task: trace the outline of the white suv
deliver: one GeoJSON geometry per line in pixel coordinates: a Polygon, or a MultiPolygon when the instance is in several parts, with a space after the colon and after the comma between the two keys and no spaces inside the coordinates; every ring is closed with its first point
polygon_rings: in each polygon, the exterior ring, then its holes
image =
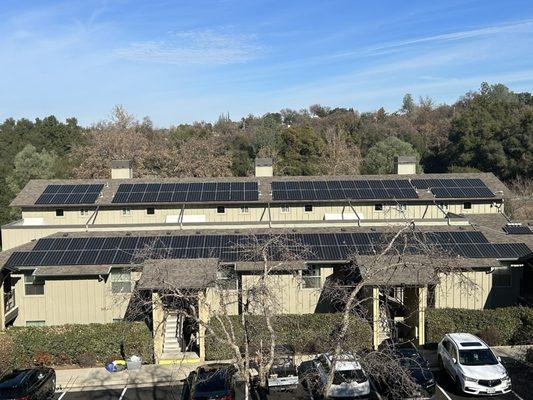
{"type": "Polygon", "coordinates": [[[511,391],[511,381],[504,366],[500,362],[500,358],[496,356],[486,343],[479,338],[471,334],[465,333],[451,333],[446,334],[438,346],[438,356],[439,366],[446,371],[455,382],[460,390],[465,393],[477,395],[481,394],[486,395],[491,395],[504,394],[511,391]]]}

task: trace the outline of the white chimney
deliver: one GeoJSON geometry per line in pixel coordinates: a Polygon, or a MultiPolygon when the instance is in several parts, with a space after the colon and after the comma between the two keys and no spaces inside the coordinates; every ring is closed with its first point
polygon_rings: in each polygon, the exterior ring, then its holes
{"type": "Polygon", "coordinates": [[[394,174],[403,175],[407,175],[416,174],[416,157],[412,156],[394,156],[394,174]]]}
{"type": "Polygon", "coordinates": [[[272,177],[273,175],[273,162],[272,158],[257,158],[255,161],[255,176],[258,177],[272,177]]]}
{"type": "Polygon", "coordinates": [[[132,164],[132,160],[113,160],[111,163],[111,179],[130,179],[133,177],[132,164]]]}

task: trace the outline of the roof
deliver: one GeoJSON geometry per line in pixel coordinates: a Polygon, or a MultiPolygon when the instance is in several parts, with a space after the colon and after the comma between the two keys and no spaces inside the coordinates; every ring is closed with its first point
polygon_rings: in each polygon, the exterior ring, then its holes
{"type": "Polygon", "coordinates": [[[255,166],[258,167],[269,167],[273,166],[273,159],[271,158],[256,158],[255,161],[255,166]]]}
{"type": "Polygon", "coordinates": [[[53,277],[78,276],[91,276],[108,275],[110,271],[110,266],[106,265],[94,265],[90,266],[78,265],[74,265],[72,266],[53,266],[47,267],[39,266],[34,270],[33,275],[39,277],[53,277]]]}
{"type": "Polygon", "coordinates": [[[457,344],[459,349],[467,349],[486,348],[487,346],[481,339],[474,335],[469,333],[451,333],[447,335],[457,344]],[[476,346],[470,345],[463,345],[466,343],[480,343],[476,346]]]}
{"type": "Polygon", "coordinates": [[[138,284],[137,288],[146,290],[165,289],[200,289],[214,285],[216,279],[219,260],[214,258],[200,259],[177,259],[153,260],[146,262],[143,268],[143,272],[138,284]]]}
{"type": "MultiPolygon", "coordinates": [[[[111,179],[69,180],[62,179],[50,180],[31,180],[21,191],[10,204],[13,207],[35,208],[80,207],[80,204],[74,205],[63,205],[59,204],[47,205],[35,205],[36,201],[48,185],[55,184],[63,185],[82,184],[103,184],[104,186],[97,202],[88,206],[122,207],[120,203],[112,203],[113,198],[120,184],[151,183],[239,182],[259,182],[259,197],[257,201],[245,201],[251,204],[264,204],[273,202],[271,186],[272,181],[293,181],[298,182],[307,181],[356,180],[381,180],[449,178],[460,179],[464,178],[481,179],[496,196],[495,199],[512,196],[510,191],[493,173],[455,173],[451,174],[375,175],[322,176],[244,177],[198,178],[158,178],[111,179]]],[[[417,191],[419,198],[413,199],[401,199],[402,202],[412,203],[434,201],[435,199],[431,193],[423,189],[417,191]]],[[[321,203],[346,202],[345,198],[339,200],[317,201],[304,200],[292,201],[280,201],[280,203],[321,203]]],[[[357,203],[395,202],[390,199],[355,199],[349,201],[357,203]]],[[[242,204],[244,201],[215,201],[213,202],[189,202],[186,204],[242,204]]],[[[167,202],[154,202],[152,203],[142,203],[143,207],[149,204],[167,206],[174,204],[167,202]]],[[[463,201],[470,200],[463,198],[459,199],[447,198],[438,201],[463,201]]],[[[128,207],[136,204],[128,203],[128,207]]]]}
{"type": "Polygon", "coordinates": [[[398,164],[407,164],[416,163],[416,157],[414,156],[394,156],[394,162],[398,164]]]}
{"type": "Polygon", "coordinates": [[[132,161],[130,160],[112,160],[111,163],[111,167],[114,169],[128,169],[132,167],[132,161]]]}

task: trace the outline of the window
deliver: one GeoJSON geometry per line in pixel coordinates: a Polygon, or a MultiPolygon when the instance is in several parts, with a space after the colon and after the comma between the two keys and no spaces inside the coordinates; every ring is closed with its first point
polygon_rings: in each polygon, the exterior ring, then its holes
{"type": "Polygon", "coordinates": [[[89,212],[89,210],[87,209],[81,209],[80,212],[81,216],[88,216],[89,212]]]}
{"type": "Polygon", "coordinates": [[[223,206],[217,206],[217,214],[225,214],[225,207],[223,206]]]}
{"type": "Polygon", "coordinates": [[[240,208],[240,212],[243,214],[249,214],[249,207],[247,206],[241,206],[240,208]]]}
{"type": "Polygon", "coordinates": [[[320,267],[314,266],[307,266],[307,269],[302,270],[302,288],[321,288],[321,271],[320,267]]]}
{"type": "Polygon", "coordinates": [[[281,213],[289,213],[290,211],[290,207],[286,205],[284,206],[282,206],[281,209],[281,213]]]}
{"type": "Polygon", "coordinates": [[[439,207],[444,210],[448,210],[448,204],[446,203],[439,203],[438,206],[439,207]]]}
{"type": "Polygon", "coordinates": [[[466,209],[472,209],[472,204],[471,202],[467,202],[463,204],[463,208],[466,209]]]}
{"type": "Polygon", "coordinates": [[[398,206],[399,210],[402,211],[406,211],[407,207],[408,206],[404,203],[400,203],[398,206]]]}
{"type": "Polygon", "coordinates": [[[491,274],[493,275],[492,281],[493,287],[504,288],[508,288],[512,286],[512,279],[511,272],[506,268],[499,268],[494,270],[495,271],[491,274]]]}
{"type": "Polygon", "coordinates": [[[125,216],[130,216],[131,214],[131,209],[129,208],[123,208],[122,211],[122,215],[125,216]]]}
{"type": "Polygon", "coordinates": [[[45,321],[43,320],[36,320],[32,321],[26,321],[26,326],[29,327],[40,327],[45,326],[45,321]]]}
{"type": "Polygon", "coordinates": [[[313,210],[313,206],[311,205],[304,205],[304,212],[312,212],[313,210]]]}
{"type": "Polygon", "coordinates": [[[64,215],[64,210],[62,209],[56,209],[56,211],[55,212],[57,217],[63,217],[64,215]]]}
{"type": "Polygon", "coordinates": [[[237,278],[234,267],[226,265],[223,265],[218,268],[217,273],[217,281],[219,285],[227,289],[237,289],[237,278]]]}
{"type": "Polygon", "coordinates": [[[24,275],[24,279],[25,295],[27,296],[40,295],[44,295],[44,281],[31,275],[24,275]]]}
{"type": "Polygon", "coordinates": [[[374,208],[376,212],[377,211],[382,211],[383,209],[383,204],[375,204],[374,208]]]}
{"type": "Polygon", "coordinates": [[[121,318],[113,318],[113,322],[112,320],[113,323],[118,323],[123,322],[123,319],[121,318]]]}
{"type": "Polygon", "coordinates": [[[112,293],[131,293],[131,275],[130,271],[126,271],[119,269],[113,269],[110,274],[110,279],[112,287],[112,293]]]}
{"type": "Polygon", "coordinates": [[[154,215],[155,213],[155,208],[151,207],[147,208],[147,214],[150,215],[154,215]]]}

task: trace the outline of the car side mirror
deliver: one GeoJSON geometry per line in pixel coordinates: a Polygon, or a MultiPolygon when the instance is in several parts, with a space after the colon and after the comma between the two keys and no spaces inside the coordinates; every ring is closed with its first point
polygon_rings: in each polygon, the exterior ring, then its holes
{"type": "Polygon", "coordinates": [[[452,358],[452,360],[453,364],[457,364],[457,362],[456,358],[452,358]]]}

